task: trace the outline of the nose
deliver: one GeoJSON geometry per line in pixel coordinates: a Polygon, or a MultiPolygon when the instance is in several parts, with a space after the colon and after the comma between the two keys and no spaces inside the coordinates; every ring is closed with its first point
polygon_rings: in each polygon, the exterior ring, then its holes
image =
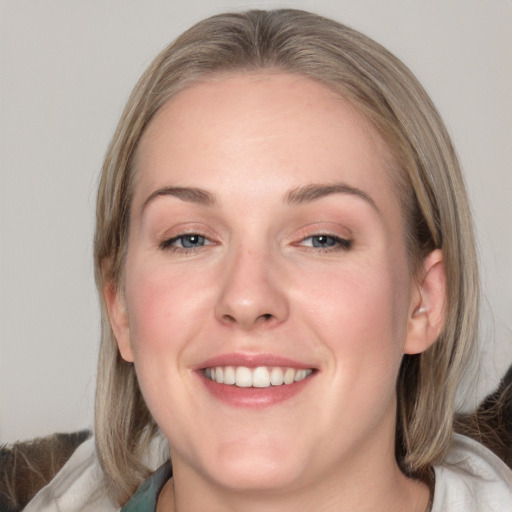
{"type": "Polygon", "coordinates": [[[289,314],[289,303],[286,294],[284,273],[272,259],[272,254],[255,251],[240,249],[230,254],[230,261],[225,267],[221,288],[215,308],[215,314],[217,319],[224,324],[236,326],[247,331],[258,328],[277,326],[286,320],[289,314]]]}

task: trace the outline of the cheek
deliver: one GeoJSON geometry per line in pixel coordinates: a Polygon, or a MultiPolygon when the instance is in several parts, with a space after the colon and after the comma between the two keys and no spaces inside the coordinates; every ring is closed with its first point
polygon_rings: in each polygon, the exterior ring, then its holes
{"type": "Polygon", "coordinates": [[[303,294],[303,300],[314,313],[324,317],[329,317],[328,325],[334,324],[341,328],[341,334],[347,329],[377,330],[386,325],[388,331],[395,331],[406,320],[408,301],[408,280],[388,266],[383,265],[372,267],[368,265],[336,271],[329,270],[324,273],[316,273],[311,276],[311,282],[306,284],[303,294]]]}
{"type": "Polygon", "coordinates": [[[343,374],[356,379],[363,375],[377,375],[394,380],[397,367],[401,360],[407,329],[409,286],[410,282],[403,265],[394,265],[383,258],[380,264],[367,264],[345,268],[340,271],[329,270],[324,273],[315,273],[303,291],[300,299],[302,315],[316,332],[316,338],[322,341],[331,353],[331,359],[337,367],[343,368],[343,374]]]}
{"type": "Polygon", "coordinates": [[[173,414],[192,399],[191,390],[183,388],[183,377],[187,370],[183,366],[183,360],[191,341],[197,338],[202,328],[206,307],[204,303],[204,295],[198,287],[200,278],[169,270],[160,265],[158,269],[145,265],[133,265],[133,271],[127,266],[127,307],[131,342],[134,358],[134,363],[140,388],[151,413],[159,425],[167,425],[172,423],[173,414]]]}
{"type": "Polygon", "coordinates": [[[127,270],[127,305],[131,339],[134,352],[136,358],[151,354],[169,357],[179,351],[186,341],[192,337],[202,324],[201,319],[205,313],[205,304],[207,292],[204,286],[200,286],[202,281],[201,277],[174,271],[161,266],[157,269],[134,265],[134,271],[127,270]]]}

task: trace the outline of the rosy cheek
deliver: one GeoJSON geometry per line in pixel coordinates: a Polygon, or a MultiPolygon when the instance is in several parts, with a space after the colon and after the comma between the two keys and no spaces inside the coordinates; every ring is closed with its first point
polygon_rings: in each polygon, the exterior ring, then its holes
{"type": "Polygon", "coordinates": [[[346,268],[339,272],[330,271],[323,273],[316,273],[302,291],[300,301],[302,305],[302,315],[310,319],[310,323],[320,330],[319,337],[330,342],[332,351],[341,351],[341,361],[347,361],[351,359],[368,359],[378,353],[383,354],[394,351],[390,344],[399,346],[398,338],[402,335],[398,324],[403,315],[396,313],[400,306],[395,290],[396,284],[389,268],[372,268],[368,266],[346,268]],[[391,333],[385,337],[383,333],[391,333]]]}
{"type": "Polygon", "coordinates": [[[154,267],[138,265],[132,275],[128,275],[127,279],[131,286],[131,290],[127,289],[127,294],[130,299],[128,304],[131,336],[135,351],[149,349],[162,352],[168,351],[170,342],[174,345],[187,335],[185,331],[194,329],[205,309],[205,289],[201,290],[200,285],[205,281],[199,276],[191,275],[161,266],[154,267]]]}
{"type": "Polygon", "coordinates": [[[127,271],[127,281],[128,311],[131,339],[135,351],[139,353],[142,344],[158,345],[162,340],[162,335],[161,331],[166,318],[171,319],[172,304],[168,299],[165,292],[168,286],[167,280],[161,276],[137,269],[133,272],[127,271]]]}

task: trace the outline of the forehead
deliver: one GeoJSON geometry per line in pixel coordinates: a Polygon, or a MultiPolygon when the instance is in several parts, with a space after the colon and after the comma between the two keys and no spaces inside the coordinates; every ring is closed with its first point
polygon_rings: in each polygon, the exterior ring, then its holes
{"type": "Polygon", "coordinates": [[[246,73],[217,77],[189,86],[170,100],[158,111],[142,137],[136,158],[136,191],[143,188],[146,194],[167,180],[178,186],[201,185],[207,188],[239,179],[263,180],[268,184],[285,175],[310,182],[347,180],[360,187],[374,187],[376,174],[386,182],[390,171],[394,166],[391,152],[370,122],[348,101],[327,86],[300,75],[277,73],[246,73]]]}

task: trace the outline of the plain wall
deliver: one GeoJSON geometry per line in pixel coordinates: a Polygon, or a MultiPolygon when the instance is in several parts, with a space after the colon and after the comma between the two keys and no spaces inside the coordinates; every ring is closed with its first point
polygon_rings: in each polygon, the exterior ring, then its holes
{"type": "Polygon", "coordinates": [[[105,150],[133,84],[158,50],[194,22],[217,11],[294,6],[327,15],[363,31],[393,51],[417,74],[443,115],[460,154],[475,215],[485,297],[482,334],[483,346],[481,379],[473,383],[475,401],[494,386],[512,359],[512,2],[508,0],[387,0],[245,1],[81,0],[2,0],[0,8],[0,443],[62,431],[69,431],[92,426],[95,367],[99,336],[99,317],[94,285],[91,253],[96,182],[105,150]]]}

